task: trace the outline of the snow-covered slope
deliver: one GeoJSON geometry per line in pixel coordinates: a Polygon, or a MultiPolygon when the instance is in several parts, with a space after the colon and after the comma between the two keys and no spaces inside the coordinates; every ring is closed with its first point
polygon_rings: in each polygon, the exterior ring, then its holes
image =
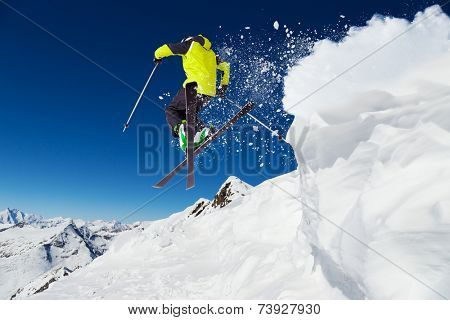
{"type": "Polygon", "coordinates": [[[298,226],[301,220],[301,205],[288,193],[297,193],[298,177],[296,172],[252,188],[235,178],[228,179],[217,195],[229,194],[234,198],[231,202],[225,201],[226,205],[210,209],[196,217],[192,214],[197,207],[198,203],[166,219],[149,223],[145,227],[124,233],[115,239],[107,253],[86,267],[50,286],[48,290],[33,297],[37,299],[144,299],[221,298],[225,299],[242,298],[307,298],[312,296],[326,298],[344,298],[340,291],[331,287],[319,274],[311,274],[314,262],[308,251],[299,242],[298,226]],[[242,195],[236,197],[231,195],[238,192],[242,195]]]}
{"type": "Polygon", "coordinates": [[[364,28],[352,28],[341,42],[322,41],[315,44],[313,53],[299,62],[286,76],[284,108],[296,116],[288,136],[299,161],[299,170],[251,187],[234,178],[227,181],[213,200],[201,199],[184,211],[121,234],[114,239],[108,251],[87,266],[49,285],[48,289],[31,297],[38,299],[125,299],[357,299],[437,299],[450,297],[450,141],[450,19],[435,5],[418,15],[414,21],[375,16],[364,28]]]}
{"type": "Polygon", "coordinates": [[[105,252],[112,239],[117,233],[130,228],[113,222],[109,223],[100,221],[85,223],[80,220],[75,222],[71,219],[55,218],[46,220],[34,215],[25,214],[15,209],[7,209],[1,214],[9,224],[4,224],[5,228],[0,229],[0,298],[5,299],[25,297],[32,294],[46,290],[50,284],[78,269],[86,265],[105,252]]]}

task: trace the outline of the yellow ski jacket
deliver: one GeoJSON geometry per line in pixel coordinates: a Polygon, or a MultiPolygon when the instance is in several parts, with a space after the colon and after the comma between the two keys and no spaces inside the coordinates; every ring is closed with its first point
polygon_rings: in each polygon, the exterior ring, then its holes
{"type": "Polygon", "coordinates": [[[211,49],[211,42],[205,37],[199,35],[197,36],[188,38],[179,43],[170,44],[166,44],[158,48],[154,54],[156,59],[160,59],[174,55],[179,55],[182,57],[183,67],[186,74],[187,78],[183,84],[183,88],[188,83],[197,82],[197,92],[209,96],[216,96],[217,69],[221,72],[221,79],[220,86],[225,86],[229,84],[230,72],[230,64],[221,60],[211,49]]]}

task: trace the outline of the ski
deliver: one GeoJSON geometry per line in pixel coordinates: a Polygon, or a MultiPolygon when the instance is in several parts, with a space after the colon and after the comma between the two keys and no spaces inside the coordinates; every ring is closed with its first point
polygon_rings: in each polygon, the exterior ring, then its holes
{"type": "Polygon", "coordinates": [[[196,116],[196,94],[197,96],[196,87],[196,83],[187,83],[186,86],[186,109],[187,131],[187,158],[188,173],[187,171],[186,189],[193,188],[195,184],[194,165],[194,138],[196,130],[195,126],[196,122],[195,120],[196,116]]]}
{"type": "MultiPolygon", "coordinates": [[[[254,107],[254,102],[249,102],[226,123],[221,127],[212,135],[206,140],[194,151],[193,155],[195,156],[202,152],[209,144],[215,140],[234,124],[241,118],[251,111],[254,107]]],[[[168,174],[156,184],[152,187],[157,188],[161,188],[165,186],[176,174],[182,170],[187,163],[187,159],[184,160],[168,174]]]]}

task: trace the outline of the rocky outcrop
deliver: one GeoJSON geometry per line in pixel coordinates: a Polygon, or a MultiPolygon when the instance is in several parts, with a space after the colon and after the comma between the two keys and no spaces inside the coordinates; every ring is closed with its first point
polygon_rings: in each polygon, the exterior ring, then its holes
{"type": "Polygon", "coordinates": [[[219,190],[216,194],[212,201],[202,198],[197,201],[191,208],[193,208],[188,212],[188,217],[196,217],[200,216],[217,209],[223,208],[230,204],[234,201],[238,199],[243,197],[248,194],[252,187],[248,184],[236,177],[232,176],[227,179],[222,185],[219,190]]]}

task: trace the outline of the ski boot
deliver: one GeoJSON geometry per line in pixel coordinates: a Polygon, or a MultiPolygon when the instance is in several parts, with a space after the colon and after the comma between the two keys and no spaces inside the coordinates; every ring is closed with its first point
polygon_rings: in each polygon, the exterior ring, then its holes
{"type": "Polygon", "coordinates": [[[201,130],[197,132],[194,138],[194,148],[198,148],[209,136],[215,132],[215,129],[211,124],[209,128],[207,127],[202,128],[201,130]]]}
{"type": "Polygon", "coordinates": [[[186,126],[186,120],[182,120],[182,123],[178,125],[174,128],[174,131],[177,132],[179,140],[179,144],[181,149],[184,153],[186,152],[187,144],[187,140],[185,128],[186,126]]]}

